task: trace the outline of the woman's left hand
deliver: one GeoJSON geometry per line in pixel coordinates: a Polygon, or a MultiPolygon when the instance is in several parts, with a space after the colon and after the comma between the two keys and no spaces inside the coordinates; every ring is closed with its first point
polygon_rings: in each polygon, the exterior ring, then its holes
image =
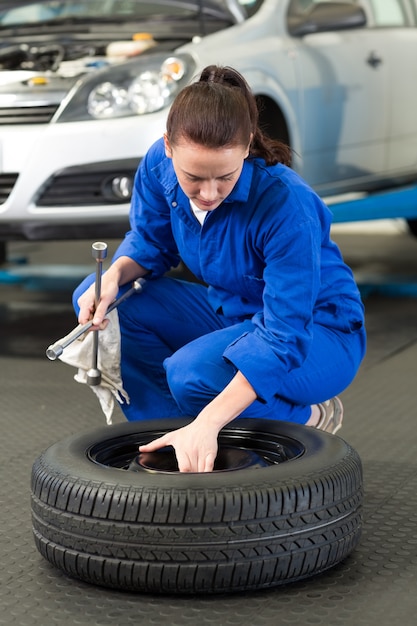
{"type": "Polygon", "coordinates": [[[170,432],[146,445],[140,446],[139,452],[152,452],[157,450],[166,446],[172,446],[175,450],[178,466],[180,472],[209,472],[213,470],[214,464],[218,449],[218,430],[212,426],[203,425],[195,420],[187,426],[170,432]]]}
{"type": "Polygon", "coordinates": [[[235,418],[256,399],[256,393],[240,371],[235,376],[222,392],[207,405],[191,423],[186,426],[168,433],[148,444],[139,447],[139,452],[152,452],[171,445],[175,450],[178,466],[180,472],[209,472],[213,469],[218,450],[218,435],[222,427],[227,424],[235,418]]]}

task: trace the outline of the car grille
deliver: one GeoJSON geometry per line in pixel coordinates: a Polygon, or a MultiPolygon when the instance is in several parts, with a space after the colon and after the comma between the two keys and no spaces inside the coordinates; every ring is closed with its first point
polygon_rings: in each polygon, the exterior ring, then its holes
{"type": "Polygon", "coordinates": [[[12,173],[7,174],[0,174],[0,204],[2,204],[6,201],[10,194],[18,177],[18,174],[12,173]]]}
{"type": "Polygon", "coordinates": [[[29,124],[44,124],[49,123],[58,108],[59,105],[42,105],[44,106],[26,107],[0,107],[0,125],[29,124]]]}

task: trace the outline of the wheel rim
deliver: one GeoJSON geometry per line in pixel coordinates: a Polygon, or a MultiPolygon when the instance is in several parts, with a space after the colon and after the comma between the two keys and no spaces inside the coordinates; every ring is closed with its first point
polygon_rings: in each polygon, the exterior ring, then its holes
{"type": "MultiPolygon", "coordinates": [[[[222,430],[219,436],[219,448],[213,472],[227,472],[245,469],[258,469],[290,461],[303,455],[305,451],[303,444],[296,440],[279,434],[263,433],[240,429],[222,430]]],[[[127,435],[108,439],[91,446],[87,452],[88,457],[93,463],[126,471],[156,473],[178,473],[178,467],[173,448],[165,448],[153,453],[138,453],[138,447],[166,433],[156,430],[152,432],[140,433],[131,433],[127,435]]]]}

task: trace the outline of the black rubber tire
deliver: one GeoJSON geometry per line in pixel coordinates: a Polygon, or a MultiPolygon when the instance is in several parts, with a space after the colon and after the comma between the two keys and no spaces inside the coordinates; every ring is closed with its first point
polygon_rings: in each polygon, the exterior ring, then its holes
{"type": "Polygon", "coordinates": [[[149,470],[127,471],[126,467],[136,455],[137,445],[184,424],[187,420],[164,420],[119,424],[72,436],[51,446],[34,462],[32,474],[32,514],[35,543],[42,556],[67,574],[93,584],[129,591],[160,593],[220,593],[269,588],[318,574],[342,561],[359,543],[362,523],[362,465],[357,452],[341,438],[307,427],[276,421],[239,419],[221,431],[219,438],[220,449],[257,450],[269,462],[263,467],[256,464],[247,467],[225,468],[209,473],[185,473],[149,470]]]}

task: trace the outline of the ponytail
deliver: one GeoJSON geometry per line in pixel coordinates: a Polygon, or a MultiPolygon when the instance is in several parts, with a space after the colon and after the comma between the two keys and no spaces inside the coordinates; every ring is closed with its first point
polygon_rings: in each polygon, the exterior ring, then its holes
{"type": "Polygon", "coordinates": [[[259,113],[255,97],[243,76],[233,68],[210,65],[203,70],[198,81],[184,88],[177,96],[169,112],[167,123],[167,136],[172,146],[185,138],[209,148],[217,148],[238,145],[250,146],[249,157],[263,158],[268,165],[283,163],[290,166],[291,158],[290,148],[280,141],[272,139],[263,133],[259,126],[259,113]]]}

